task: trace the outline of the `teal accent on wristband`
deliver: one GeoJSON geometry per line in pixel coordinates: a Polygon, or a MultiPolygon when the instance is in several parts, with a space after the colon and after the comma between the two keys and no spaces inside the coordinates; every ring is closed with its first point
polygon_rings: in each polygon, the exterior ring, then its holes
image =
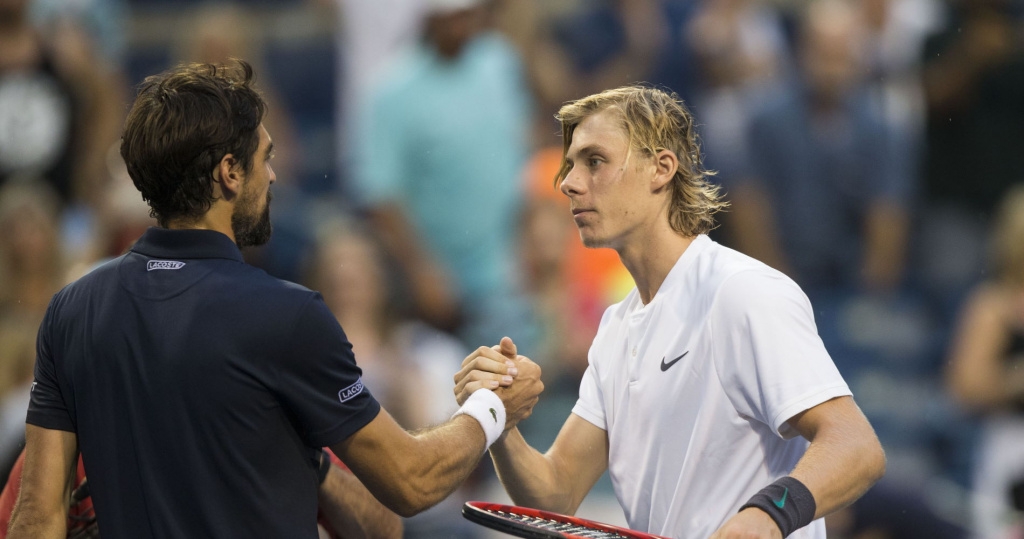
{"type": "Polygon", "coordinates": [[[792,532],[805,526],[814,520],[816,509],[816,503],[811,493],[803,483],[793,477],[785,476],[769,485],[757,493],[745,504],[739,510],[755,507],[767,513],[776,523],[779,527],[783,537],[788,537],[792,532]]]}

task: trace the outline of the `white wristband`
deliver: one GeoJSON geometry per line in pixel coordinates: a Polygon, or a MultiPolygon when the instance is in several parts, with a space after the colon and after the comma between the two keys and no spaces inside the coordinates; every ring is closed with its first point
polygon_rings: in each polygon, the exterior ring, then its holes
{"type": "Polygon", "coordinates": [[[504,431],[506,419],[506,413],[503,401],[492,391],[488,389],[477,389],[453,415],[452,418],[462,414],[469,415],[479,422],[485,434],[486,440],[485,453],[504,431]]]}

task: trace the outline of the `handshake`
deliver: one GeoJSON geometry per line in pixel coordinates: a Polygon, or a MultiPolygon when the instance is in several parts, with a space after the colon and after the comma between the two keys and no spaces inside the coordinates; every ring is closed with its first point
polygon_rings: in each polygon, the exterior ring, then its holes
{"type": "MultiPolygon", "coordinates": [[[[462,364],[462,368],[454,377],[454,393],[458,403],[463,407],[460,412],[467,409],[466,403],[474,393],[481,389],[489,390],[499,397],[504,405],[505,415],[504,428],[497,440],[501,439],[522,420],[530,416],[544,386],[541,380],[541,368],[529,358],[517,354],[517,348],[511,338],[503,337],[499,344],[491,347],[482,346],[466,357],[462,364]]],[[[489,434],[488,445],[494,441],[489,434]]]]}

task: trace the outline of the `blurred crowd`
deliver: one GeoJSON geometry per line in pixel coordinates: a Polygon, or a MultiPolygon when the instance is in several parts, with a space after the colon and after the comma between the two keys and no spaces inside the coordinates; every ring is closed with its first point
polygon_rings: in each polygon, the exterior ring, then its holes
{"type": "MultiPolygon", "coordinates": [[[[572,405],[601,314],[633,286],[613,251],[583,249],[563,198],[551,181],[561,162],[561,137],[553,115],[564,101],[638,81],[678,92],[695,112],[707,163],[732,204],[711,237],[784,271],[812,298],[820,334],[887,450],[889,474],[862,501],[829,521],[830,536],[841,538],[1024,538],[1024,0],[250,0],[231,3],[196,0],[0,0],[0,471],[4,475],[21,447],[38,324],[53,293],[103,259],[121,254],[153,222],[118,155],[119,131],[136,83],[177,62],[243,58],[253,63],[271,110],[265,124],[275,142],[274,235],[269,245],[245,253],[249,263],[322,292],[352,342],[368,386],[405,427],[434,424],[455,410],[451,379],[467,351],[510,334],[522,352],[542,365],[548,389],[523,432],[544,448],[572,405]]],[[[407,523],[409,537],[477,537],[456,513],[461,497],[407,523]]],[[[495,478],[484,468],[456,497],[479,496],[495,478]]]]}

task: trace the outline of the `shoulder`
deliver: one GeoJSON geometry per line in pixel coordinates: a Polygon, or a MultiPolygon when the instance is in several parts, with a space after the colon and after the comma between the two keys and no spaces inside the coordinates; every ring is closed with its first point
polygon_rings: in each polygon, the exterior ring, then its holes
{"type": "Polygon", "coordinates": [[[773,309],[782,307],[787,301],[802,304],[808,301],[800,287],[787,275],[753,258],[726,247],[717,245],[706,254],[708,268],[703,268],[705,290],[709,297],[713,312],[726,315],[765,310],[769,312],[773,309]]]}
{"type": "Polygon", "coordinates": [[[117,286],[117,268],[125,255],[101,260],[88,269],[84,274],[66,285],[54,295],[51,301],[51,309],[60,307],[77,298],[95,291],[104,290],[112,286],[117,286]]]}
{"type": "Polygon", "coordinates": [[[497,32],[489,32],[474,39],[467,52],[467,64],[485,80],[502,83],[508,90],[512,90],[516,93],[521,91],[524,66],[517,50],[507,39],[497,32]]]}
{"type": "Polygon", "coordinates": [[[261,269],[245,264],[240,273],[239,285],[236,289],[236,293],[243,303],[258,303],[264,309],[272,309],[276,306],[297,308],[301,308],[315,298],[320,298],[319,293],[299,284],[271,276],[261,269]]]}

